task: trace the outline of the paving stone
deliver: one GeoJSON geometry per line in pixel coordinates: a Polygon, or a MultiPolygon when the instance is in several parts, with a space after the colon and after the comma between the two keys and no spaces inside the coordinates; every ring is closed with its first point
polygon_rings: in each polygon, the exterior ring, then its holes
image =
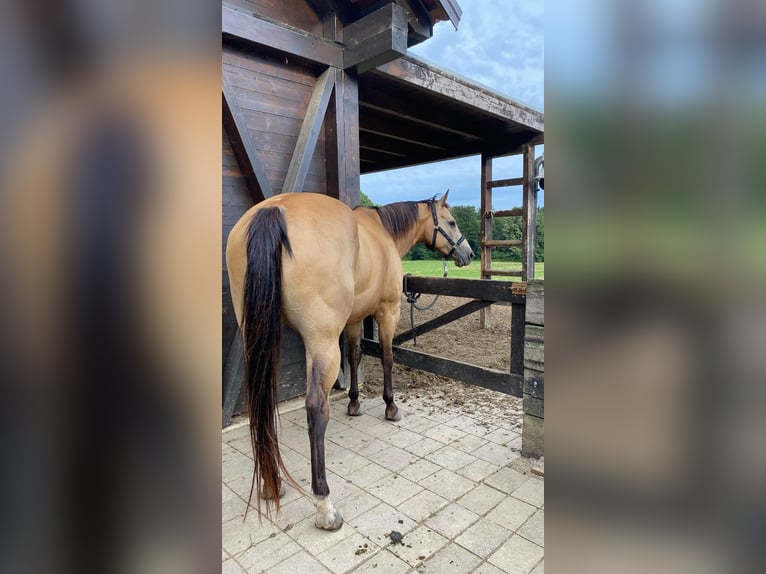
{"type": "Polygon", "coordinates": [[[483,424],[480,422],[474,422],[476,423],[463,427],[465,428],[460,429],[471,435],[478,437],[483,437],[490,432],[496,429],[494,426],[483,424]]]}
{"type": "Polygon", "coordinates": [[[449,544],[440,550],[431,558],[424,563],[420,571],[426,573],[441,574],[445,573],[456,574],[470,574],[483,560],[465,549],[453,544],[449,544]]]}
{"type": "Polygon", "coordinates": [[[399,475],[414,481],[418,481],[435,472],[441,469],[441,467],[431,461],[424,459],[420,459],[399,471],[399,475]]]}
{"type": "Polygon", "coordinates": [[[544,560],[543,560],[532,570],[531,574],[544,574],[544,560]]]}
{"type": "Polygon", "coordinates": [[[390,447],[390,444],[377,438],[370,437],[369,435],[364,435],[367,437],[366,441],[355,450],[360,456],[376,460],[380,452],[390,447]]]}
{"type": "Polygon", "coordinates": [[[395,432],[384,439],[390,444],[403,449],[421,440],[421,435],[406,429],[400,429],[395,432]]]}
{"type": "Polygon", "coordinates": [[[427,520],[425,524],[449,539],[453,539],[479,519],[479,515],[457,504],[452,503],[438,512],[433,516],[427,520]]]}
{"type": "Polygon", "coordinates": [[[379,546],[384,546],[390,542],[388,536],[391,531],[396,531],[405,534],[415,527],[416,523],[399,510],[385,503],[381,503],[357,517],[348,520],[348,523],[352,525],[355,529],[369,538],[379,546]]]}
{"type": "Polygon", "coordinates": [[[413,454],[395,446],[389,446],[389,447],[380,452],[376,457],[376,462],[382,466],[392,471],[399,471],[417,459],[413,454]]]}
{"type": "Polygon", "coordinates": [[[428,437],[444,444],[448,444],[465,436],[467,434],[460,430],[456,429],[444,424],[439,424],[424,431],[423,434],[428,437]]]}
{"type": "Polygon", "coordinates": [[[508,447],[489,442],[487,444],[477,449],[472,453],[475,457],[500,466],[505,466],[513,460],[520,457],[520,453],[513,451],[508,447]]]}
{"type": "Polygon", "coordinates": [[[351,473],[346,476],[352,483],[361,488],[364,488],[391,474],[391,471],[375,463],[369,463],[369,464],[351,473]]]}
{"type": "Polygon", "coordinates": [[[495,472],[500,468],[498,465],[492,464],[483,460],[478,459],[459,470],[459,474],[475,482],[479,482],[495,472]]]}
{"type": "Polygon", "coordinates": [[[397,507],[403,502],[423,490],[423,487],[414,482],[395,474],[391,474],[366,488],[369,493],[386,503],[397,507]]]}
{"type": "Polygon", "coordinates": [[[308,516],[313,516],[316,511],[315,503],[310,499],[306,497],[301,497],[280,507],[280,511],[278,515],[274,514],[271,519],[275,526],[283,530],[289,524],[295,525],[308,516]]]}
{"type": "Polygon", "coordinates": [[[484,562],[475,570],[473,574],[507,574],[495,566],[487,562],[484,562]]]}
{"type": "Polygon", "coordinates": [[[544,548],[544,511],[538,510],[518,529],[517,533],[528,540],[544,548]]]}
{"type": "Polygon", "coordinates": [[[431,529],[424,525],[422,525],[405,536],[401,544],[394,544],[389,546],[389,550],[395,555],[414,568],[450,542],[447,539],[431,529]]]}
{"type": "Polygon", "coordinates": [[[244,521],[240,518],[235,518],[227,522],[222,525],[222,547],[230,556],[234,556],[273,534],[277,533],[278,529],[264,517],[262,524],[258,524],[257,513],[251,512],[244,521]]]}
{"type": "Polygon", "coordinates": [[[353,571],[356,574],[404,574],[410,570],[410,566],[391,552],[388,548],[380,551],[367,561],[353,571]]]}
{"type": "Polygon", "coordinates": [[[447,469],[443,469],[419,481],[421,486],[451,501],[455,500],[463,495],[474,487],[475,483],[447,469]]]}
{"type": "Polygon", "coordinates": [[[228,481],[242,477],[251,477],[253,472],[253,461],[241,453],[232,449],[231,453],[226,460],[222,462],[222,476],[226,477],[228,481]]]}
{"type": "MultiPolygon", "coordinates": [[[[370,540],[358,532],[353,532],[352,535],[317,555],[317,559],[332,572],[337,573],[346,572],[366,561],[379,552],[380,548],[370,540]]],[[[289,574],[303,574],[302,570],[296,570],[289,574]]]]}
{"type": "MultiPolygon", "coordinates": [[[[237,518],[241,519],[244,515],[246,504],[240,497],[234,494],[234,497],[222,502],[221,513],[221,517],[222,523],[237,518]]],[[[231,491],[227,487],[227,490],[231,491]]]]}
{"type": "Polygon", "coordinates": [[[398,508],[408,516],[417,522],[421,522],[435,513],[448,504],[446,499],[434,493],[427,490],[423,490],[411,498],[400,504],[398,508]]]}
{"type": "Polygon", "coordinates": [[[480,519],[454,540],[459,544],[482,558],[486,558],[502,544],[512,535],[511,531],[487,519],[480,519]]]}
{"type": "Polygon", "coordinates": [[[429,454],[425,458],[443,467],[453,471],[457,471],[472,462],[476,460],[476,458],[450,445],[447,445],[429,454]]]}
{"type": "Polygon", "coordinates": [[[466,453],[471,454],[475,450],[485,445],[488,441],[483,438],[475,436],[471,434],[467,434],[467,435],[452,442],[450,446],[458,449],[466,453]]]}
{"type": "Polygon", "coordinates": [[[268,574],[328,574],[328,570],[315,558],[305,551],[301,551],[276,565],[268,569],[268,574]]]}
{"type": "Polygon", "coordinates": [[[421,416],[413,415],[408,418],[404,427],[408,430],[414,433],[417,433],[421,435],[427,429],[437,425],[437,422],[421,416]]]}
{"type": "Polygon", "coordinates": [[[456,501],[457,503],[474,512],[480,515],[484,515],[500,502],[508,496],[484,484],[480,484],[456,501]]]}
{"type": "Polygon", "coordinates": [[[273,537],[269,537],[234,557],[237,561],[248,574],[266,571],[294,554],[301,551],[301,547],[284,533],[280,532],[273,537]]]}
{"type": "Polygon", "coordinates": [[[355,452],[344,448],[341,452],[326,453],[326,468],[332,471],[345,476],[369,464],[369,460],[355,452]]]}
{"type": "Polygon", "coordinates": [[[340,498],[334,503],[336,507],[341,513],[345,521],[347,521],[362,514],[371,508],[379,504],[381,501],[369,493],[363,490],[358,489],[354,493],[346,497],[340,498]]]}
{"type": "Polygon", "coordinates": [[[455,429],[462,430],[473,425],[477,424],[474,419],[466,415],[462,415],[454,416],[454,413],[452,416],[443,421],[443,423],[455,429]]]}
{"type": "Polygon", "coordinates": [[[519,438],[520,434],[508,428],[500,428],[489,433],[485,434],[483,438],[494,443],[506,446],[514,439],[519,438]]]}
{"type": "Polygon", "coordinates": [[[223,430],[222,435],[223,441],[228,443],[229,442],[235,440],[244,436],[249,436],[249,427],[245,419],[243,424],[236,426],[233,424],[223,430]]]}
{"type": "Polygon", "coordinates": [[[221,574],[246,574],[239,564],[233,559],[227,559],[222,562],[221,574]]]}
{"type": "Polygon", "coordinates": [[[347,525],[342,526],[339,530],[332,532],[320,529],[315,526],[315,515],[312,514],[285,532],[289,537],[313,555],[316,555],[352,535],[356,531],[347,525]]]}
{"type": "Polygon", "coordinates": [[[532,570],[543,557],[544,553],[542,548],[534,544],[519,536],[514,535],[505,543],[490,557],[488,561],[509,574],[526,574],[532,571],[532,570]]]}
{"type": "Polygon", "coordinates": [[[418,456],[424,456],[444,446],[444,443],[424,436],[420,441],[404,448],[409,452],[418,456]]]}
{"type": "Polygon", "coordinates": [[[535,507],[512,497],[508,497],[497,505],[486,517],[496,523],[514,532],[536,511],[535,507]]]}
{"type": "MultiPolygon", "coordinates": [[[[379,424],[380,424],[385,406],[379,407],[373,407],[373,403],[368,400],[362,402],[363,415],[355,417],[347,417],[345,422],[349,427],[367,432],[367,430],[379,424]],[[369,408],[380,408],[380,416],[373,416],[369,414],[369,408]]],[[[383,404],[381,400],[381,405],[383,404]]]]}
{"type": "Polygon", "coordinates": [[[535,478],[531,478],[516,489],[512,493],[513,496],[538,507],[542,507],[544,504],[544,482],[535,478]]]}
{"type": "Polygon", "coordinates": [[[529,480],[529,477],[513,469],[505,467],[485,479],[485,483],[507,494],[511,494],[513,492],[523,484],[529,480]]]}

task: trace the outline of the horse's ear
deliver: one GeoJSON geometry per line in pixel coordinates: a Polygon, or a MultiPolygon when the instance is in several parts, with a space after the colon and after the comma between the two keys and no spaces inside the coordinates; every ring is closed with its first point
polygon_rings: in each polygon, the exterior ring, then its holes
{"type": "Polygon", "coordinates": [[[445,193],[439,200],[439,205],[440,207],[444,207],[446,205],[447,197],[448,197],[449,189],[445,192],[445,193]]]}

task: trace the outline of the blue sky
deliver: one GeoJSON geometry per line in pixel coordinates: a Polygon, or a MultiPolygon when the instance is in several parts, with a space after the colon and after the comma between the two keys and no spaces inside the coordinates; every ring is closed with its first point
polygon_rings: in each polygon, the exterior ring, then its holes
{"type": "MultiPolygon", "coordinates": [[[[457,32],[448,21],[435,26],[433,37],[408,51],[414,55],[544,112],[544,2],[540,0],[518,0],[502,2],[495,0],[464,0],[460,3],[463,13],[457,32]]],[[[477,156],[361,176],[361,189],[375,202],[381,204],[404,200],[419,200],[450,189],[450,204],[455,205],[473,205],[479,208],[480,159],[477,156]]],[[[503,209],[521,205],[521,188],[503,188],[493,191],[493,208],[503,209]]],[[[493,174],[496,179],[521,176],[521,159],[517,157],[494,160],[493,174]]],[[[537,154],[542,153],[543,147],[538,145],[537,154]]],[[[539,196],[539,203],[543,203],[543,192],[539,196]]]]}

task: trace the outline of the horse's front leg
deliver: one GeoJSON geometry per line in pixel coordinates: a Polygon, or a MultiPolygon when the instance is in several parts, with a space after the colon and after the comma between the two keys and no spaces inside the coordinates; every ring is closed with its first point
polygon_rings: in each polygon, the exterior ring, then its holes
{"type": "Polygon", "coordinates": [[[343,525],[343,518],[333,505],[329,498],[329,488],[326,477],[324,440],[329,419],[329,392],[338,375],[340,355],[336,337],[328,351],[320,355],[313,354],[307,349],[308,384],[305,403],[306,407],[311,457],[312,491],[315,497],[317,512],[315,523],[317,527],[327,530],[337,530],[343,525]]]}
{"type": "Polygon", "coordinates": [[[347,356],[350,368],[350,386],[348,394],[349,398],[349,403],[347,409],[348,416],[357,416],[361,415],[361,407],[358,398],[359,394],[358,387],[358,369],[361,358],[361,344],[362,322],[347,325],[345,331],[347,339],[348,351],[347,356]]]}
{"type": "Polygon", "coordinates": [[[383,369],[384,383],[383,398],[386,404],[385,415],[385,419],[393,421],[397,421],[401,419],[401,415],[393,397],[393,386],[392,373],[393,359],[392,342],[395,329],[398,322],[399,314],[399,309],[397,305],[395,310],[390,309],[376,315],[376,319],[378,323],[379,336],[379,340],[381,348],[381,360],[383,369]]]}

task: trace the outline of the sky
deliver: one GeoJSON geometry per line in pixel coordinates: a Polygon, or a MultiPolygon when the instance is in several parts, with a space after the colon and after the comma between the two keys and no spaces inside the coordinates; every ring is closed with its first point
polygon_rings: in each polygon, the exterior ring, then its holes
{"type": "MultiPolygon", "coordinates": [[[[450,22],[441,22],[434,27],[434,37],[408,50],[410,54],[453,72],[540,111],[544,111],[544,0],[516,0],[499,2],[495,0],[463,0],[459,2],[463,12],[457,32],[450,22]]],[[[361,176],[361,190],[376,203],[383,204],[405,200],[419,200],[449,190],[450,205],[472,205],[478,208],[480,203],[480,157],[465,158],[361,176]]],[[[522,176],[521,156],[493,160],[493,176],[497,179],[522,176]]],[[[493,208],[504,209],[522,205],[521,188],[497,188],[493,193],[493,208]]],[[[538,204],[545,203],[542,190],[538,195],[538,204]]],[[[536,155],[542,154],[543,146],[537,146],[536,155]]]]}

